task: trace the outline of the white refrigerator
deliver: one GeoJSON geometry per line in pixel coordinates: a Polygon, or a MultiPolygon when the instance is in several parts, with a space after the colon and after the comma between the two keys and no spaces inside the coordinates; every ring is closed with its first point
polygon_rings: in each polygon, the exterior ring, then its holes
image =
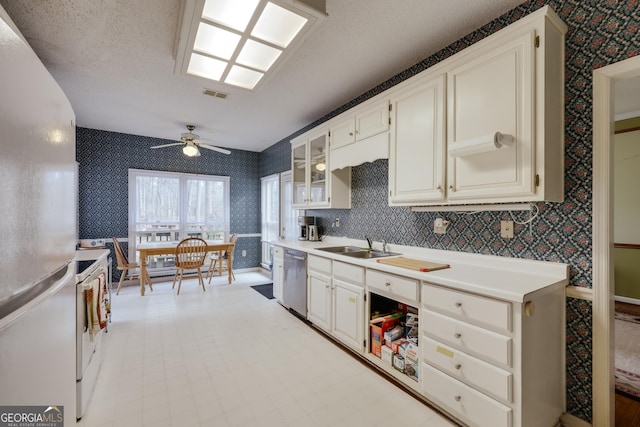
{"type": "Polygon", "coordinates": [[[20,33],[3,8],[0,8],[0,413],[13,406],[33,407],[58,425],[76,425],[75,392],[76,347],[75,325],[75,266],[73,262],[77,237],[77,170],[75,160],[75,115],[66,96],[20,33]]]}

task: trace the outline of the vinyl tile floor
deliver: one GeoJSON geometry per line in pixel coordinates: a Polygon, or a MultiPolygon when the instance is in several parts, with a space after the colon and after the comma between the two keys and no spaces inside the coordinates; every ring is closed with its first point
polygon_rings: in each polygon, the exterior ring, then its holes
{"type": "Polygon", "coordinates": [[[274,300],[269,300],[249,287],[253,284],[269,283],[269,279],[257,272],[236,273],[237,280],[230,286],[224,277],[216,277],[203,293],[194,278],[183,282],[180,296],[175,294],[170,282],[156,283],[153,290],[141,297],[137,286],[123,287],[119,295],[112,298],[112,322],[103,338],[103,364],[87,411],[77,425],[81,427],[173,426],[178,427],[203,426],[293,426],[297,427],[336,426],[455,426],[451,422],[368,368],[291,314],[274,300]]]}

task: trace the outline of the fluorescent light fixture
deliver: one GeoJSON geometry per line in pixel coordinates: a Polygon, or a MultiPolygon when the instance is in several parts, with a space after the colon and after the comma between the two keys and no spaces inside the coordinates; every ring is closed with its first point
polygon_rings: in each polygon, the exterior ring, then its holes
{"type": "Polygon", "coordinates": [[[178,33],[175,52],[176,63],[175,73],[190,75],[254,91],[269,75],[274,73],[285,60],[318,25],[326,14],[325,9],[325,0],[185,0],[182,12],[182,23],[178,33]]]}
{"type": "Polygon", "coordinates": [[[491,204],[469,205],[450,205],[428,206],[417,206],[411,207],[411,212],[470,212],[493,211],[529,211],[533,209],[533,203],[518,203],[508,204],[491,204]]]}

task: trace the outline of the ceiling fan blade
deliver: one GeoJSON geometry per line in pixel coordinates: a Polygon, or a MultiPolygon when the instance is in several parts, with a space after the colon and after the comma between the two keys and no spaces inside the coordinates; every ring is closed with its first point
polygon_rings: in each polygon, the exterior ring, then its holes
{"type": "Polygon", "coordinates": [[[197,143],[198,146],[202,148],[219,152],[225,154],[231,154],[231,151],[229,150],[210,145],[202,143],[197,143]]]}
{"type": "Polygon", "coordinates": [[[175,142],[177,143],[172,143],[160,145],[158,145],[150,147],[152,149],[167,147],[172,146],[180,145],[184,145],[184,143],[182,142],[175,142]]]}

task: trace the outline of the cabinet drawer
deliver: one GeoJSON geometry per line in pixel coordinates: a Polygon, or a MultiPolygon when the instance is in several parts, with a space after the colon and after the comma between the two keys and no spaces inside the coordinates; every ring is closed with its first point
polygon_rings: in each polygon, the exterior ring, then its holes
{"type": "Polygon", "coordinates": [[[473,353],[484,359],[506,365],[511,366],[512,339],[508,337],[496,333],[428,310],[423,310],[420,321],[425,334],[460,349],[473,353]]]}
{"type": "Polygon", "coordinates": [[[434,366],[455,378],[459,379],[496,397],[505,401],[513,402],[512,385],[513,379],[511,373],[502,369],[498,368],[472,356],[427,337],[423,337],[421,344],[422,352],[424,361],[434,366]]]}
{"type": "Polygon", "coordinates": [[[480,322],[505,331],[512,331],[512,314],[511,303],[488,298],[471,294],[450,290],[424,283],[422,291],[422,302],[425,307],[432,307],[438,310],[453,314],[464,319],[469,322],[473,323],[480,322]]]}
{"type": "Polygon", "coordinates": [[[386,292],[409,299],[414,300],[418,300],[418,281],[416,280],[384,273],[376,270],[367,270],[366,275],[367,284],[370,288],[380,290],[386,292]]]}
{"type": "Polygon", "coordinates": [[[336,261],[333,261],[333,277],[343,280],[347,282],[364,286],[364,268],[350,264],[336,261]]]}
{"type": "Polygon", "coordinates": [[[323,273],[327,275],[331,275],[331,259],[316,256],[312,255],[308,255],[307,262],[307,266],[308,270],[312,270],[318,272],[323,273]]]}
{"type": "Polygon", "coordinates": [[[425,394],[431,399],[444,407],[466,423],[472,426],[510,427],[512,423],[512,409],[473,389],[430,366],[423,363],[421,376],[422,380],[422,387],[425,394]]]}
{"type": "Polygon", "coordinates": [[[273,258],[281,258],[281,260],[284,256],[284,252],[282,247],[278,246],[273,246],[273,258]]]}

